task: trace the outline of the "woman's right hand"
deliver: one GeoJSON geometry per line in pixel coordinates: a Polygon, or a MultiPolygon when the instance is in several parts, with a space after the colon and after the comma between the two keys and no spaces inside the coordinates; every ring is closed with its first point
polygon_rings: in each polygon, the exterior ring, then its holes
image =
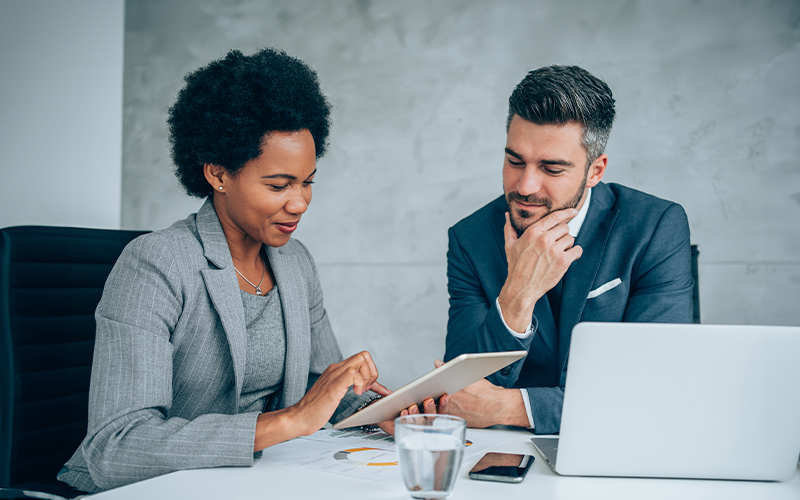
{"type": "Polygon", "coordinates": [[[368,351],[362,351],[338,363],[332,364],[326,369],[300,401],[291,408],[296,414],[299,426],[299,435],[308,435],[320,429],[328,421],[351,386],[356,394],[360,395],[371,388],[381,395],[385,395],[386,389],[376,382],[378,375],[378,371],[368,351]]]}
{"type": "Polygon", "coordinates": [[[391,392],[376,382],[378,371],[368,351],[363,351],[337,363],[331,364],[320,376],[312,387],[299,402],[288,408],[260,414],[257,419],[253,448],[254,452],[299,436],[309,435],[320,429],[328,421],[351,386],[356,394],[360,395],[370,389],[382,395],[387,395],[391,392]]]}

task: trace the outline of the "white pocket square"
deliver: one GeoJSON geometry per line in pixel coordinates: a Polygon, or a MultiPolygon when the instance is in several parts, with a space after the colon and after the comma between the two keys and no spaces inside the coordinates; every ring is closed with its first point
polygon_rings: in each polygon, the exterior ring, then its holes
{"type": "Polygon", "coordinates": [[[587,299],[591,299],[596,297],[616,287],[622,283],[621,278],[617,278],[612,280],[589,292],[587,299]]]}

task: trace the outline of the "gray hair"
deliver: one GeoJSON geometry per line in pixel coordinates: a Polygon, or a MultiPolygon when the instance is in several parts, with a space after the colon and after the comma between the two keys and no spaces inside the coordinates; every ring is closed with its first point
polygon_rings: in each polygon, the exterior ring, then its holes
{"type": "Polygon", "coordinates": [[[614,101],[611,90],[605,82],[578,66],[550,66],[533,70],[517,85],[509,98],[509,110],[506,128],[507,132],[514,114],[538,125],[564,125],[571,122],[578,122],[582,127],[582,144],[587,152],[587,166],[604,152],[615,116],[614,101]]]}

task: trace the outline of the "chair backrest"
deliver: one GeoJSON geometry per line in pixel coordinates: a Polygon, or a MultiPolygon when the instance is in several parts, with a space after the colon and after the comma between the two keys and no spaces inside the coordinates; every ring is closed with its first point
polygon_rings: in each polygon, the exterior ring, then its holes
{"type": "Polygon", "coordinates": [[[87,430],[88,394],[96,325],[94,313],[108,275],[126,244],[144,232],[44,226],[20,226],[0,230],[0,487],[55,479],[55,475],[81,442],[87,430]]]}
{"type": "Polygon", "coordinates": [[[701,324],[700,309],[699,282],[699,274],[698,265],[699,251],[697,245],[693,244],[691,247],[691,271],[694,282],[693,293],[693,323],[701,324]]]}

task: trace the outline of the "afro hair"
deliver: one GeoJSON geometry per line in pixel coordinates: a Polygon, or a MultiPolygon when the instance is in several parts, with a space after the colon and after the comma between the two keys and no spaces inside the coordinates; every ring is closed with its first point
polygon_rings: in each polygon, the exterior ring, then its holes
{"type": "Polygon", "coordinates": [[[185,76],[186,83],[168,113],[171,150],[177,177],[189,195],[202,198],[210,196],[213,190],[204,175],[204,164],[214,164],[222,167],[234,177],[247,162],[260,156],[265,141],[272,132],[291,132],[308,129],[314,140],[317,159],[325,153],[330,126],[331,106],[321,90],[316,73],[304,63],[282,51],[267,48],[247,57],[237,50],[232,50],[223,58],[215,61],[185,76]]]}

